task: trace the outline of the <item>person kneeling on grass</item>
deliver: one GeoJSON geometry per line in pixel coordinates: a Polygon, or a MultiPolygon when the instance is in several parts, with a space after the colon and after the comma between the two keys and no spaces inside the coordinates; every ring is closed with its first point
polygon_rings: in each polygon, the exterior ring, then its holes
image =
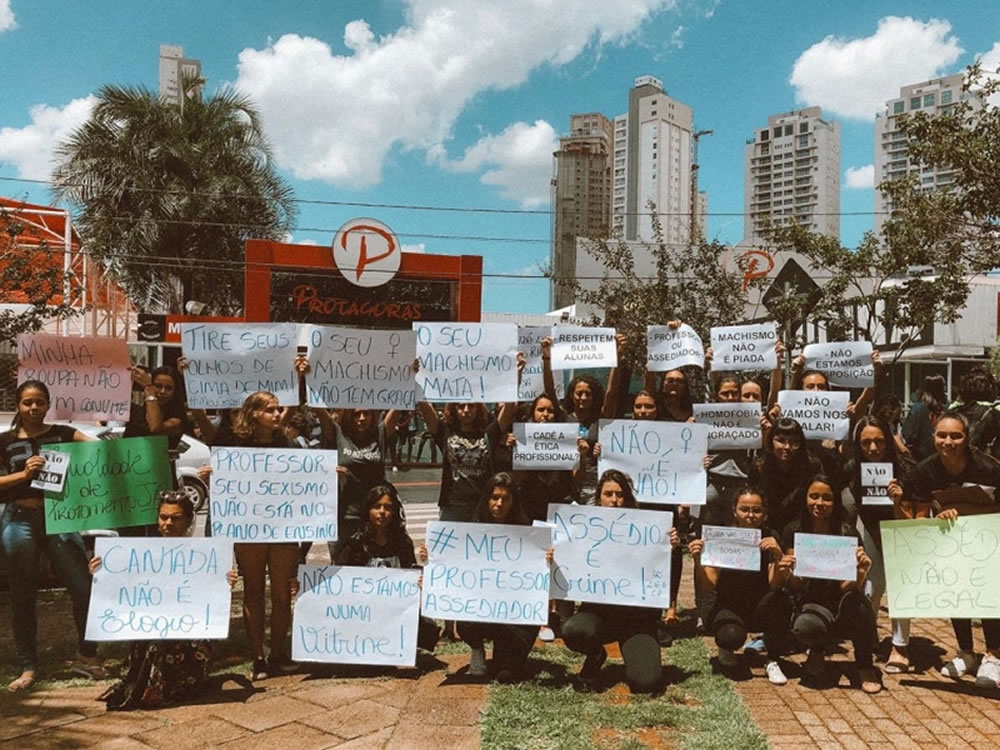
{"type": "Polygon", "coordinates": [[[689,551],[696,564],[695,574],[700,580],[707,599],[715,598],[706,621],[718,647],[719,664],[725,669],[737,667],[741,661],[735,652],[745,644],[749,628],[762,631],[768,658],[764,668],[770,683],[778,685],[786,684],[787,680],[778,662],[787,645],[792,602],[783,588],[789,577],[786,571],[779,570],[778,563],[783,553],[776,535],[764,525],[767,517],[766,501],[760,489],[748,486],[735,491],[732,509],[733,527],[761,530],[761,562],[759,570],[751,571],[704,566],[700,563],[705,541],[697,538],[689,544],[689,551]]]}
{"type": "MultiPolygon", "coordinates": [[[[99,696],[98,700],[106,702],[108,710],[148,709],[182,701],[193,697],[202,686],[211,663],[213,643],[209,640],[162,640],[132,642],[124,664],[122,679],[99,696]]],[[[194,506],[184,491],[161,491],[158,495],[157,529],[160,537],[174,538],[187,536],[194,520],[194,506]]],[[[92,576],[100,570],[103,560],[96,555],[90,560],[89,569],[92,576]]],[[[230,586],[234,586],[237,578],[236,572],[231,570],[226,573],[230,586]]]]}
{"type": "MultiPolygon", "coordinates": [[[[660,648],[657,638],[657,627],[660,617],[660,609],[619,605],[583,603],[577,613],[564,622],[562,636],[567,647],[587,656],[578,677],[586,685],[596,684],[607,656],[605,646],[607,642],[618,641],[625,667],[627,683],[633,693],[652,693],[660,688],[662,681],[662,668],[660,648]]],[[[597,483],[597,496],[601,507],[637,508],[632,482],[626,473],[613,469],[604,472],[597,483]]],[[[676,529],[671,528],[670,543],[673,548],[680,544],[676,529]]]]}

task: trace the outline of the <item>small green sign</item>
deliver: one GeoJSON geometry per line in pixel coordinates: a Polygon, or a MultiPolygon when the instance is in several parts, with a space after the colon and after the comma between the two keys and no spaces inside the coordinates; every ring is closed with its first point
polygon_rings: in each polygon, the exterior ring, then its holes
{"type": "Polygon", "coordinates": [[[173,488],[172,471],[168,457],[166,436],[158,436],[65,443],[47,445],[46,449],[70,454],[70,462],[64,489],[61,494],[45,493],[46,534],[53,534],[96,529],[113,529],[155,523],[157,515],[157,492],[173,488]]]}

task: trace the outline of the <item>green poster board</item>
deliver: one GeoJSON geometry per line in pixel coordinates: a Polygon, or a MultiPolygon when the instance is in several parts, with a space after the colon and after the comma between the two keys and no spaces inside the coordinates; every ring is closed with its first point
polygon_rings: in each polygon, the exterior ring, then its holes
{"type": "Polygon", "coordinates": [[[952,523],[931,519],[883,521],[881,525],[890,617],[897,618],[1000,618],[1000,520],[1000,513],[960,517],[952,523]]]}
{"type": "Polygon", "coordinates": [[[157,516],[157,492],[173,488],[166,436],[158,436],[66,443],[47,445],[46,449],[70,454],[70,462],[63,494],[45,493],[46,534],[52,534],[97,529],[111,529],[155,523],[157,516]]]}

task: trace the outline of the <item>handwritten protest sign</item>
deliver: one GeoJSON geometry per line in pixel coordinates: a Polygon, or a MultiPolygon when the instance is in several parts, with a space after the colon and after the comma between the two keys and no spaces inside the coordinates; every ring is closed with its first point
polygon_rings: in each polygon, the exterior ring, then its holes
{"type": "Polygon", "coordinates": [[[704,367],[704,350],[702,340],[688,324],[683,324],[675,329],[665,326],[647,326],[647,372],[664,372],[685,366],[704,367]]]}
{"type": "Polygon", "coordinates": [[[65,480],[69,465],[69,455],[61,452],[43,450],[38,454],[46,460],[43,467],[32,481],[30,487],[38,489],[58,495],[62,493],[65,484],[65,480]]]}
{"type": "Polygon", "coordinates": [[[517,400],[517,346],[518,338],[516,325],[503,323],[413,323],[417,341],[417,356],[420,366],[416,379],[422,393],[422,400],[433,402],[508,402],[517,400]]]}
{"type": "Polygon", "coordinates": [[[896,618],[1000,618],[1000,588],[996,585],[1000,577],[1000,514],[986,514],[959,518],[953,522],[926,519],[883,521],[881,527],[890,616],[896,618]]]}
{"type": "Polygon", "coordinates": [[[617,347],[614,328],[603,328],[557,325],[552,330],[551,367],[553,371],[586,368],[612,368],[617,366],[617,347]]]}
{"type": "Polygon", "coordinates": [[[518,470],[572,470],[578,467],[580,459],[577,443],[579,432],[579,423],[518,423],[512,426],[516,441],[513,457],[513,469],[518,470]]]}
{"type": "Polygon", "coordinates": [[[795,566],[795,575],[802,578],[808,578],[841,581],[854,581],[857,575],[857,539],[852,536],[837,536],[796,532],[794,542],[795,566]]]}
{"type": "MultiPolygon", "coordinates": [[[[532,401],[544,392],[543,362],[542,358],[541,343],[544,338],[552,336],[552,327],[518,327],[518,334],[519,351],[525,355],[526,361],[518,391],[518,401],[532,401]]],[[[556,378],[554,383],[556,391],[555,396],[560,399],[564,396],[565,391],[561,376],[556,378]]]]}
{"type": "Polygon", "coordinates": [[[40,334],[23,334],[18,337],[18,383],[36,379],[48,387],[50,395],[50,406],[47,416],[48,420],[70,420],[75,419],[128,421],[130,415],[132,382],[129,370],[131,360],[125,340],[106,337],[69,337],[40,334]]]}
{"type": "Polygon", "coordinates": [[[821,343],[806,345],[803,351],[806,369],[815,369],[825,374],[830,385],[849,388],[874,386],[874,366],[872,362],[873,345],[867,341],[850,342],[821,343]]]}
{"type": "Polygon", "coordinates": [[[110,529],[155,523],[157,513],[156,495],[159,491],[173,489],[173,478],[167,452],[166,436],[154,436],[109,440],[51,444],[45,449],[69,455],[69,466],[62,494],[45,493],[46,534],[52,534],[93,529],[110,529]]]}
{"type": "Polygon", "coordinates": [[[420,597],[419,570],[315,565],[299,565],[300,591],[296,598],[293,615],[292,660],[301,661],[352,664],[415,666],[420,597]]]}
{"type": "Polygon", "coordinates": [[[204,538],[116,538],[100,537],[95,540],[95,555],[101,558],[101,566],[94,575],[86,627],[86,639],[95,641],[226,639],[229,629],[231,594],[226,572],[232,567],[233,547],[228,540],[204,538]]]}
{"type": "Polygon", "coordinates": [[[426,533],[428,561],[424,568],[421,609],[426,617],[467,621],[541,625],[547,623],[550,574],[545,552],[551,544],[551,529],[495,524],[432,522],[428,523],[426,533]]]}
{"type": "Polygon", "coordinates": [[[710,567],[755,571],[761,570],[761,554],[760,550],[761,534],[760,529],[705,525],[701,528],[704,545],[701,555],[701,565],[710,567]]]}
{"type": "Polygon", "coordinates": [[[311,406],[331,408],[395,409],[410,410],[414,408],[417,394],[412,364],[415,357],[416,339],[413,331],[378,331],[313,325],[306,328],[310,369],[306,375],[307,403],[311,406]]]}
{"type": "Polygon", "coordinates": [[[555,568],[552,575],[552,598],[576,601],[664,608],[670,606],[670,530],[673,524],[673,513],[661,511],[551,504],[548,508],[548,522],[551,528],[555,568]]]}
{"type": "Polygon", "coordinates": [[[772,370],[778,365],[775,347],[777,340],[777,326],[773,323],[747,325],[719,327],[711,328],[711,343],[713,351],[712,368],[713,372],[752,370],[772,370]]]}
{"type": "Polygon", "coordinates": [[[608,469],[618,469],[629,475],[633,481],[637,500],[649,503],[702,505],[706,502],[706,472],[703,461],[708,449],[709,426],[705,424],[663,422],[648,420],[600,420],[601,453],[598,463],[599,475],[608,469]]]}
{"type": "Polygon", "coordinates": [[[295,369],[298,341],[298,325],[290,323],[232,324],[181,323],[180,327],[182,349],[187,365],[184,375],[188,406],[192,408],[235,408],[240,406],[248,395],[258,391],[274,393],[281,405],[297,405],[299,401],[298,375],[295,369]]]}
{"type": "Polygon", "coordinates": [[[708,450],[732,450],[757,449],[762,446],[761,416],[762,411],[759,403],[729,402],[731,403],[693,404],[693,412],[696,422],[705,423],[710,426],[708,437],[708,450]]]}
{"type": "Polygon", "coordinates": [[[778,393],[778,403],[781,408],[781,416],[795,419],[802,427],[807,440],[822,440],[826,439],[843,440],[849,436],[850,420],[847,410],[850,399],[850,393],[846,391],[831,392],[827,391],[811,391],[783,390],[778,393]]]}
{"type": "Polygon", "coordinates": [[[338,499],[337,454],[336,450],[303,450],[268,448],[217,447],[211,450],[211,483],[210,504],[212,535],[245,542],[304,542],[333,541],[337,539],[338,499]]]}
{"type": "Polygon", "coordinates": [[[859,464],[863,496],[862,505],[894,505],[888,494],[888,485],[894,477],[894,471],[893,464],[877,462],[859,464]]]}

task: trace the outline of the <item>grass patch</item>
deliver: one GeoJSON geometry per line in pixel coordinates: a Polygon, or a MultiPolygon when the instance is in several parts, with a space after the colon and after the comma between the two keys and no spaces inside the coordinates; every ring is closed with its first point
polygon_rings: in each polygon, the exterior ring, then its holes
{"type": "Polygon", "coordinates": [[[583,747],[604,750],[658,750],[662,748],[710,748],[722,750],[766,750],[768,742],[725,677],[712,674],[708,651],[701,637],[677,640],[666,652],[670,666],[665,666],[670,684],[664,694],[651,697],[630,695],[624,685],[610,686],[612,681],[625,679],[622,663],[609,659],[605,668],[601,693],[579,692],[573,686],[571,676],[578,670],[583,658],[560,646],[548,645],[533,652],[530,677],[516,685],[491,685],[488,705],[483,719],[481,740],[484,750],[517,750],[528,747],[544,750],[578,750],[583,747]]]}

